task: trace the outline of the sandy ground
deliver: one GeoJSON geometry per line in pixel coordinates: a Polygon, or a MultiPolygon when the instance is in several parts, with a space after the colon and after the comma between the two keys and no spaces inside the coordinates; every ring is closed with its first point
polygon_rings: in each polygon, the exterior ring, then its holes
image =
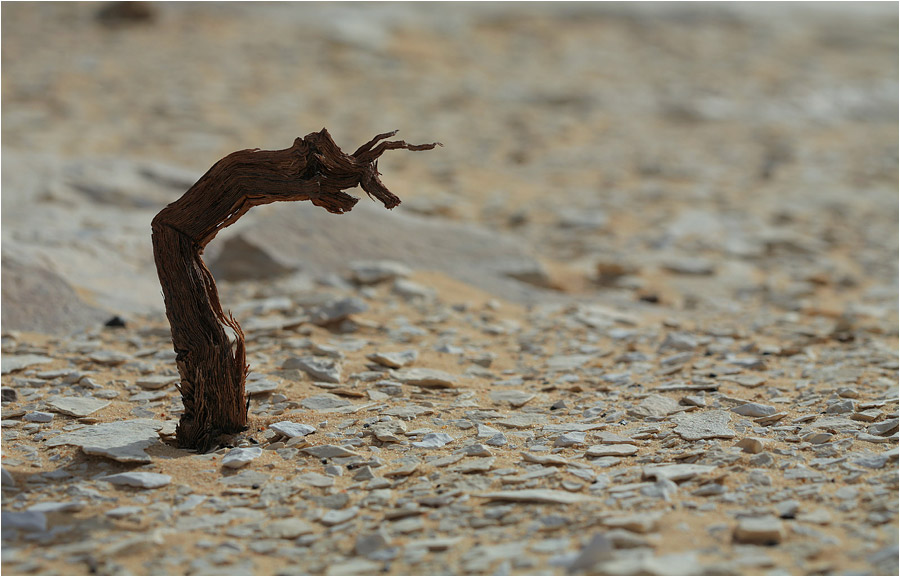
{"type": "MultiPolygon", "coordinates": [[[[707,5],[556,3],[392,4],[150,4],[147,19],[99,20],[100,3],[3,3],[3,317],[3,359],[38,353],[50,361],[4,372],[2,382],[17,398],[3,403],[3,574],[682,574],[897,574],[897,140],[897,7],[891,4],[707,5]],[[409,142],[444,142],[435,152],[386,154],[379,166],[386,183],[404,202],[396,211],[441,235],[459,223],[488,233],[483,260],[510,258],[515,245],[534,263],[518,280],[479,261],[427,263],[430,252],[404,252],[422,298],[398,292],[395,278],[369,287],[352,282],[347,263],[367,249],[366,259],[392,258],[389,242],[362,249],[369,216],[335,218],[335,241],[267,247],[273,257],[299,259],[300,272],[288,279],[220,283],[223,299],[247,328],[251,371],[277,383],[276,391],[252,397],[250,429],[230,444],[272,448],[235,473],[219,465],[230,447],[202,456],[157,442],[146,465],[125,464],[46,442],[66,430],[142,417],[174,425],[181,403],[172,385],[157,398],[139,398],[141,377],[175,374],[149,251],[149,218],[220,157],[242,148],[281,148],[324,125],[346,150],[392,128],[409,142]],[[30,304],[12,259],[52,270],[94,314],[51,317],[41,332],[15,311],[30,304]],[[445,371],[456,378],[447,390],[405,385],[388,397],[371,381],[373,351],[417,350],[414,366],[445,371]],[[318,426],[305,445],[354,443],[360,462],[327,463],[278,447],[270,425],[283,419],[318,426]],[[365,433],[386,411],[412,405],[423,411],[404,421],[407,430],[447,433],[454,441],[438,449],[416,448],[424,432],[394,445],[365,433]],[[48,424],[28,421],[55,395],[93,397],[110,390],[109,405],[84,418],[56,414],[48,424]],[[362,298],[368,310],[326,327],[290,320],[326,298],[362,298]],[[281,367],[289,357],[341,355],[342,382],[332,387],[281,367]],[[725,411],[729,438],[691,439],[679,432],[679,418],[725,411]],[[586,500],[578,504],[506,503],[483,494],[522,488],[563,492],[586,500]],[[168,486],[147,490],[114,487],[96,477],[128,470],[170,475],[168,486]],[[71,503],[46,513],[44,528],[8,527],[6,515],[43,503],[71,503]],[[645,468],[661,464],[699,464],[711,468],[678,482],[654,480],[645,468]],[[631,438],[637,452],[623,457],[590,456],[604,432],[631,438]],[[578,445],[556,446],[559,423],[597,424],[578,445]],[[330,411],[306,409],[300,402],[327,392],[352,403],[330,411]],[[312,528],[285,539],[267,528],[284,519],[304,519],[312,528]],[[474,450],[480,425],[502,430],[508,443],[474,450]],[[775,537],[740,537],[747,518],[776,524],[775,537]],[[371,460],[383,486],[354,478],[354,469],[371,460]],[[775,419],[732,411],[747,402],[771,408],[775,419]],[[128,320],[125,329],[103,329],[97,321],[117,313],[128,320]],[[357,516],[331,525],[321,515],[354,507],[357,516]],[[490,455],[486,469],[461,473],[453,467],[490,455]],[[247,470],[264,476],[266,482],[226,483],[247,470]],[[386,542],[369,552],[358,542],[381,531],[386,542]],[[765,440],[761,451],[744,451],[735,444],[749,437],[765,440]],[[649,412],[640,408],[658,395],[675,405],[649,412]],[[516,415],[537,419],[522,428],[497,424],[516,415]],[[411,473],[395,473],[411,455],[421,462],[411,473]],[[151,164],[162,176],[151,186],[141,178],[151,164]],[[239,513],[192,529],[190,520],[239,513]],[[91,357],[111,350],[123,356],[112,364],[91,357]],[[330,261],[301,256],[329,246],[330,261]],[[422,506],[422,500],[447,493],[447,503],[422,506]],[[533,456],[555,456],[565,462],[535,464],[533,456]],[[630,514],[640,519],[624,530],[617,520],[630,514]],[[128,505],[139,510],[121,517],[108,512],[128,505]],[[521,406],[496,392],[521,393],[521,406]]],[[[246,226],[217,238],[289,238],[292,218],[314,207],[273,205],[245,216],[246,226]]],[[[415,248],[422,239],[410,232],[395,242],[415,248]]]]}

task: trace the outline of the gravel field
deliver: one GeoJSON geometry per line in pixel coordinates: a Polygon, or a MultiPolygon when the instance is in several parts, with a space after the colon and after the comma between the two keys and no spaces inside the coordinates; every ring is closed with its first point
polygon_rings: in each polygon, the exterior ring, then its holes
{"type": "Polygon", "coordinates": [[[898,574],[898,9],[895,3],[712,4],[626,3],[151,3],[144,5],[5,2],[2,10],[2,574],[346,575],[453,574],[619,575],[898,574]],[[404,203],[389,213],[363,195],[353,212],[338,217],[302,201],[257,207],[218,236],[203,257],[218,280],[221,299],[246,332],[250,427],[206,455],[177,448],[172,439],[182,408],[177,367],[151,250],[150,220],[227,153],[247,148],[280,149],[325,126],[346,151],[389,129],[411,143],[442,141],[443,149],[387,152],[378,165],[384,181],[404,203]]]}

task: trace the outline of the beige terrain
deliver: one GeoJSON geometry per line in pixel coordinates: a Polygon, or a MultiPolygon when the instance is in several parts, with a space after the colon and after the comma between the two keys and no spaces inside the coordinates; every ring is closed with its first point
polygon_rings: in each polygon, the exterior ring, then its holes
{"type": "Polygon", "coordinates": [[[334,3],[166,3],[131,6],[85,3],[4,3],[2,7],[2,469],[2,574],[898,574],[898,41],[896,4],[334,3]],[[346,152],[388,129],[411,143],[442,141],[443,148],[422,152],[390,151],[378,163],[384,181],[404,202],[390,213],[364,196],[349,215],[332,216],[306,202],[258,207],[216,238],[206,255],[223,300],[247,333],[251,427],[206,455],[177,448],[171,439],[182,408],[174,359],[150,245],[150,219],[224,155],[245,148],[276,149],[325,126],[346,152]]]}

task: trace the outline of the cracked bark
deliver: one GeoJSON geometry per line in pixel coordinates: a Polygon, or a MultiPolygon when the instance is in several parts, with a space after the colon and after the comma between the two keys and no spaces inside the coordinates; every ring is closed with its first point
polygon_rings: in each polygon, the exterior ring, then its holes
{"type": "Polygon", "coordinates": [[[185,407],[175,434],[179,446],[204,451],[213,447],[220,435],[236,433],[246,428],[249,400],[245,393],[245,380],[249,369],[245,357],[244,336],[237,321],[222,310],[214,278],[201,258],[205,246],[224,228],[235,222],[252,207],[279,201],[307,200],[337,215],[351,210],[358,200],[342,191],[358,186],[390,210],[401,202],[379,179],[377,160],[385,151],[394,149],[429,150],[441,144],[410,145],[403,141],[387,141],[397,131],[380,134],[349,155],[340,150],[326,129],[296,139],[290,148],[273,151],[253,149],[232,153],[218,162],[180,198],[158,213],[151,223],[155,263],[161,284],[181,381],[179,387],[185,407]],[[228,334],[228,328],[234,333],[233,343],[228,334]]]}

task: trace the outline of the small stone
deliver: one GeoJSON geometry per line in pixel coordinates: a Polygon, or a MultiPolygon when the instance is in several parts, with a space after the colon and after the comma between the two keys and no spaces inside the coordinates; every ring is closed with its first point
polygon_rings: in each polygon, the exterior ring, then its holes
{"type": "Polygon", "coordinates": [[[476,424],[477,429],[476,438],[479,439],[484,439],[489,438],[501,432],[499,430],[481,423],[476,424]]]}
{"type": "Polygon", "coordinates": [[[114,485],[123,485],[141,488],[150,489],[162,487],[171,483],[172,477],[168,475],[154,473],[140,472],[129,472],[99,477],[99,480],[108,482],[114,485]]]}
{"type": "Polygon", "coordinates": [[[568,567],[567,574],[573,574],[590,573],[595,566],[602,562],[614,559],[614,555],[615,547],[612,541],[603,533],[597,533],[591,539],[581,550],[578,555],[571,563],[568,567]]]}
{"type": "Polygon", "coordinates": [[[354,548],[357,555],[367,557],[376,551],[386,548],[390,543],[390,537],[384,530],[380,528],[376,532],[363,535],[357,537],[354,548]]]}
{"type": "Polygon", "coordinates": [[[309,357],[292,357],[285,361],[281,368],[289,370],[292,369],[299,369],[307,373],[311,377],[316,380],[337,384],[341,383],[341,367],[340,363],[333,359],[329,358],[307,356],[309,357]]]}
{"type": "Polygon", "coordinates": [[[659,521],[663,517],[663,512],[652,512],[648,513],[641,513],[630,515],[609,517],[601,520],[602,524],[608,527],[618,528],[641,534],[650,533],[656,529],[659,521]]]}
{"type": "Polygon", "coordinates": [[[315,487],[322,488],[334,487],[335,481],[334,477],[314,472],[307,472],[296,477],[296,480],[302,483],[315,487]]]}
{"type": "Polygon", "coordinates": [[[144,509],[143,507],[135,506],[122,506],[106,511],[105,515],[112,518],[119,519],[128,517],[140,514],[144,509]]]}
{"type": "Polygon", "coordinates": [[[427,388],[452,388],[457,384],[458,377],[440,370],[423,368],[408,368],[391,371],[393,378],[404,384],[409,384],[427,388]]]}
{"type": "Polygon", "coordinates": [[[644,478],[661,480],[684,481],[699,475],[708,473],[718,468],[714,465],[682,464],[674,464],[672,465],[650,465],[644,467],[642,473],[644,478]]]}
{"type": "Polygon", "coordinates": [[[571,504],[589,501],[593,501],[594,498],[579,494],[563,491],[544,489],[526,489],[520,490],[500,491],[475,495],[478,497],[501,501],[545,503],[560,504],[571,504]]]}
{"type": "Polygon", "coordinates": [[[520,453],[525,462],[530,462],[552,466],[564,466],[569,464],[568,460],[558,455],[551,454],[543,455],[536,454],[525,452],[520,453]]]}
{"type": "Polygon", "coordinates": [[[371,561],[364,559],[351,559],[329,565],[325,573],[328,576],[342,576],[373,575],[379,573],[383,566],[382,562],[371,561]]]}
{"type": "Polygon", "coordinates": [[[636,455],[638,452],[638,447],[630,444],[612,444],[608,445],[594,445],[588,448],[585,454],[588,457],[603,457],[610,456],[619,457],[636,455]]]}
{"type": "Polygon", "coordinates": [[[698,347],[698,341],[694,336],[687,333],[679,332],[671,332],[673,333],[668,333],[658,349],[660,352],[668,350],[685,351],[691,351],[698,347]]]}
{"type": "Polygon", "coordinates": [[[826,413],[831,414],[838,414],[851,413],[855,411],[855,401],[848,399],[829,404],[826,408],[826,413]]]}
{"type": "Polygon", "coordinates": [[[369,307],[365,302],[358,298],[354,297],[337,299],[315,308],[309,312],[311,322],[321,326],[336,323],[347,318],[351,315],[361,313],[367,311],[369,307]]]}
{"type": "Polygon", "coordinates": [[[109,405],[109,401],[95,399],[88,397],[53,397],[47,401],[47,405],[53,410],[68,416],[81,417],[85,417],[109,405]]]}
{"type": "Polygon", "coordinates": [[[652,394],[647,397],[635,408],[629,411],[629,414],[640,417],[647,417],[662,418],[679,409],[678,401],[662,395],[652,394]]]}
{"type": "Polygon", "coordinates": [[[451,468],[450,470],[455,473],[469,474],[474,473],[484,473],[493,469],[495,461],[495,457],[483,457],[485,458],[474,459],[465,461],[451,468]]]}
{"type": "Polygon", "coordinates": [[[586,432],[569,432],[563,434],[556,438],[554,442],[554,447],[570,447],[576,445],[585,444],[586,432]]]}
{"type": "Polygon", "coordinates": [[[764,450],[767,443],[767,440],[763,438],[753,437],[745,437],[738,442],[735,446],[741,448],[745,453],[756,454],[760,453],[764,450]]]}
{"type": "Polygon", "coordinates": [[[315,428],[309,425],[287,421],[280,421],[269,426],[270,429],[289,438],[302,437],[316,432],[315,428]]]}
{"type": "Polygon", "coordinates": [[[261,531],[262,535],[267,538],[278,539],[295,539],[300,536],[314,532],[314,527],[310,524],[300,519],[292,518],[287,518],[274,521],[263,527],[261,531]]]}
{"type": "Polygon", "coordinates": [[[498,420],[497,424],[501,425],[508,428],[521,429],[529,429],[535,426],[545,424],[548,419],[545,415],[524,413],[518,413],[511,416],[498,420]]]}
{"type": "Polygon", "coordinates": [[[131,360],[131,356],[122,352],[110,350],[101,350],[90,354],[88,358],[95,363],[104,365],[113,366],[119,365],[131,360]]]}
{"type": "Polygon", "coordinates": [[[435,290],[424,286],[418,283],[406,279],[398,278],[394,281],[392,290],[396,294],[404,298],[411,299],[430,299],[434,298],[436,294],[435,290]]]}
{"type": "Polygon", "coordinates": [[[767,516],[756,518],[744,518],[739,521],[733,535],[736,542],[760,545],[775,545],[780,543],[784,536],[784,532],[782,524],[780,520],[773,516],[767,516]]]}
{"type": "Polygon", "coordinates": [[[749,460],[750,464],[756,467],[764,467],[772,465],[774,463],[774,459],[770,453],[766,452],[762,452],[753,456],[749,460]]]}
{"type": "Polygon", "coordinates": [[[274,392],[278,388],[278,384],[276,382],[265,379],[259,379],[247,382],[245,386],[245,392],[249,395],[253,396],[266,394],[274,392]]]}
{"type": "Polygon", "coordinates": [[[491,446],[498,446],[496,447],[504,446],[508,444],[508,440],[506,436],[502,433],[497,433],[486,440],[484,444],[491,446]]]}
{"type": "Polygon", "coordinates": [[[374,472],[372,470],[368,465],[366,465],[357,470],[353,476],[353,480],[358,481],[367,481],[375,478],[374,472]]]}
{"type": "Polygon", "coordinates": [[[495,403],[501,404],[504,403],[509,404],[512,408],[517,408],[522,406],[535,397],[535,395],[524,391],[512,390],[492,390],[489,394],[491,400],[495,403]]]}
{"type": "Polygon", "coordinates": [[[179,382],[181,377],[177,376],[155,376],[143,377],[136,379],[135,384],[145,390],[154,390],[161,389],[179,382]]]}
{"type": "Polygon", "coordinates": [[[85,503],[80,501],[70,501],[68,502],[44,502],[35,504],[27,508],[27,511],[46,513],[71,512],[81,511],[84,507],[85,503]]]}
{"type": "Polygon", "coordinates": [[[334,526],[348,521],[354,518],[358,514],[359,510],[356,506],[345,509],[329,510],[319,517],[319,522],[327,526],[334,526]]]}
{"type": "Polygon", "coordinates": [[[413,363],[418,357],[418,351],[414,350],[408,350],[400,352],[386,352],[384,353],[378,352],[367,355],[368,359],[387,367],[397,369],[413,363]]]}
{"type": "Polygon", "coordinates": [[[662,263],[663,268],[671,272],[684,275],[705,276],[712,275],[715,271],[715,267],[711,261],[700,257],[671,257],[662,263]]]}
{"type": "Polygon", "coordinates": [[[304,399],[300,402],[301,406],[309,410],[324,411],[345,407],[351,405],[351,402],[334,394],[328,393],[311,396],[304,399]]]}
{"type": "Polygon", "coordinates": [[[407,429],[406,425],[402,421],[396,420],[377,423],[371,426],[369,430],[379,440],[385,442],[403,443],[406,440],[401,436],[406,433],[407,429]]]}
{"type": "Polygon", "coordinates": [[[635,442],[632,438],[628,437],[624,437],[610,432],[601,432],[597,434],[598,440],[602,442],[600,443],[605,445],[610,444],[631,444],[635,442]]]}
{"type": "Polygon", "coordinates": [[[795,500],[785,500],[775,504],[775,509],[781,519],[794,519],[796,516],[800,508],[800,503],[795,500]]]}
{"type": "Polygon", "coordinates": [[[771,406],[758,403],[746,403],[733,408],[732,411],[743,416],[756,417],[763,417],[772,415],[776,413],[777,409],[771,406]]]}
{"type": "Polygon", "coordinates": [[[735,432],[727,427],[731,419],[729,413],[723,410],[714,410],[691,414],[677,414],[672,419],[677,425],[674,431],[684,439],[690,441],[718,438],[731,438],[735,437],[735,432]]]}
{"type": "Polygon", "coordinates": [[[900,420],[896,419],[896,418],[872,425],[867,428],[868,433],[877,436],[888,436],[898,432],[898,424],[900,424],[900,420]]]}
{"type": "Polygon", "coordinates": [[[11,473],[4,468],[0,469],[0,486],[7,489],[14,488],[16,487],[15,479],[13,477],[11,473]]]}
{"type": "Polygon", "coordinates": [[[549,358],[546,363],[547,368],[552,372],[567,371],[571,371],[579,368],[595,358],[593,355],[557,355],[549,358]]]}
{"type": "Polygon", "coordinates": [[[410,276],[411,270],[405,265],[395,261],[382,260],[378,261],[357,261],[350,264],[353,280],[360,284],[369,285],[399,278],[404,278],[410,276]]]}
{"type": "Polygon", "coordinates": [[[827,443],[833,439],[834,435],[830,433],[818,432],[812,432],[800,438],[805,442],[810,443],[814,445],[827,443]]]}
{"type": "Polygon", "coordinates": [[[320,445],[304,448],[301,451],[319,458],[325,458],[346,457],[359,456],[359,454],[339,446],[329,444],[327,445],[320,445]]]}
{"type": "Polygon", "coordinates": [[[422,440],[418,442],[413,442],[411,445],[422,448],[440,448],[453,441],[454,441],[453,437],[444,433],[429,433],[424,436],[422,440]]]}
{"type": "Polygon", "coordinates": [[[230,450],[222,459],[222,466],[227,468],[234,469],[240,468],[248,464],[255,459],[262,455],[262,448],[258,447],[250,447],[248,448],[235,448],[230,450]]]}
{"type": "Polygon", "coordinates": [[[763,377],[756,375],[737,375],[728,377],[729,380],[747,388],[755,388],[764,384],[768,381],[763,377]]]}
{"type": "Polygon", "coordinates": [[[47,423],[52,421],[54,415],[50,413],[38,411],[33,411],[35,412],[28,413],[24,415],[23,420],[30,422],[41,423],[47,423]]]}
{"type": "Polygon", "coordinates": [[[18,397],[17,391],[15,389],[8,387],[3,387],[0,390],[0,401],[5,402],[15,402],[18,397]]]}

